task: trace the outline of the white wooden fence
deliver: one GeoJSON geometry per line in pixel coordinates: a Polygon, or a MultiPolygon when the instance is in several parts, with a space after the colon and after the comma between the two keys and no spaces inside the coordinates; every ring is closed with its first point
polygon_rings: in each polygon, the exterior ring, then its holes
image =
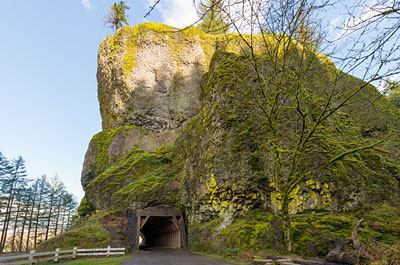
{"type": "Polygon", "coordinates": [[[102,256],[121,255],[125,255],[125,248],[111,248],[109,245],[107,248],[89,249],[79,249],[75,247],[71,250],[59,250],[59,248],[52,252],[40,252],[36,253],[35,250],[31,250],[29,254],[24,254],[13,256],[0,256],[0,264],[11,265],[29,264],[33,264],[45,261],[54,261],[54,263],[58,263],[59,259],[63,259],[70,258],[75,259],[79,256],[102,256]]]}

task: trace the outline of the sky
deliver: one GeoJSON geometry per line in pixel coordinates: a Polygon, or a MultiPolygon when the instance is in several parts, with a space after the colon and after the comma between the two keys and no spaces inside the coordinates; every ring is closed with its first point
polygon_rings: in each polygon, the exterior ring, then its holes
{"type": "MultiPolygon", "coordinates": [[[[25,159],[27,171],[30,178],[37,178],[44,174],[51,177],[57,174],[67,187],[68,191],[72,193],[80,200],[84,195],[80,181],[80,177],[85,153],[92,136],[102,130],[97,95],[96,71],[97,67],[97,52],[100,42],[114,31],[104,25],[102,18],[114,1],[98,0],[21,0],[19,1],[0,1],[1,14],[0,19],[1,26],[0,51],[0,152],[9,159],[21,156],[25,159]]],[[[160,22],[179,27],[187,26],[198,18],[190,0],[164,0],[152,13],[150,17],[143,19],[151,4],[152,0],[124,0],[130,8],[127,13],[129,25],[133,25],[148,21],[160,22]]]]}

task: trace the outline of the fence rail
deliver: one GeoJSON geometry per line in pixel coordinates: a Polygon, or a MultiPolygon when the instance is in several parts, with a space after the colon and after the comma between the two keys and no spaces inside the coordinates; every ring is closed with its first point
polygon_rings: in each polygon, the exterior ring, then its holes
{"type": "Polygon", "coordinates": [[[125,255],[125,248],[111,248],[109,245],[107,248],[85,249],[79,249],[75,247],[71,250],[59,250],[57,247],[56,251],[50,252],[35,252],[35,250],[31,250],[29,254],[24,254],[13,256],[0,256],[0,264],[11,265],[34,264],[39,262],[48,261],[52,260],[54,263],[58,263],[59,259],[63,259],[70,258],[75,259],[79,256],[102,256],[121,255],[125,255]],[[36,258],[38,257],[44,257],[44,258],[36,258]],[[49,256],[45,257],[44,256],[49,256]]]}

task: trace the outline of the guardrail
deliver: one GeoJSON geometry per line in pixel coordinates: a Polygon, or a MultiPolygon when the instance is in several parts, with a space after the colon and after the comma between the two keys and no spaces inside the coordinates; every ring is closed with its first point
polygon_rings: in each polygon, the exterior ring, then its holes
{"type": "Polygon", "coordinates": [[[54,263],[58,263],[59,259],[63,259],[70,258],[75,259],[79,256],[102,256],[121,255],[125,255],[125,248],[111,248],[109,245],[107,248],[89,249],[79,249],[75,247],[71,250],[61,250],[57,247],[56,251],[50,252],[35,252],[35,250],[31,250],[29,254],[24,254],[13,256],[0,256],[0,264],[10,265],[33,264],[40,262],[47,261],[53,261],[54,263]],[[39,257],[45,257],[43,258],[37,258],[39,257]]]}

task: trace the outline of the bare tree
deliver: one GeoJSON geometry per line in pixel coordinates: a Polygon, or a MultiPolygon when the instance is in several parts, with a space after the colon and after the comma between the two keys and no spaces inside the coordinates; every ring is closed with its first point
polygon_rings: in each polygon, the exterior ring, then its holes
{"type": "Polygon", "coordinates": [[[373,1],[357,0],[352,2],[344,1],[340,2],[347,12],[340,24],[336,25],[336,29],[339,30],[338,37],[332,41],[332,57],[339,66],[346,72],[358,72],[363,80],[375,79],[378,77],[382,79],[397,77],[400,71],[400,2],[396,0],[392,1],[379,0],[373,1]]]}
{"type": "MultiPolygon", "coordinates": [[[[335,133],[327,130],[327,126],[339,117],[339,112],[355,102],[357,95],[375,81],[380,79],[379,68],[373,70],[370,62],[364,65],[365,60],[359,58],[355,60],[352,56],[344,57],[340,62],[341,69],[352,70],[355,66],[362,65],[367,68],[369,78],[344,87],[340,82],[348,76],[335,67],[326,56],[316,53],[325,37],[321,30],[321,24],[317,17],[316,13],[330,5],[329,1],[307,0],[281,0],[275,1],[253,0],[220,0],[219,6],[229,20],[231,30],[237,33],[236,43],[241,47],[243,56],[240,61],[248,71],[244,74],[236,72],[238,83],[252,92],[253,98],[258,109],[258,117],[264,120],[263,132],[269,136],[264,148],[264,159],[270,162],[270,168],[265,170],[273,185],[274,192],[279,203],[278,208],[283,224],[288,252],[292,250],[290,233],[291,221],[290,201],[293,191],[311,178],[322,179],[321,172],[329,172],[341,167],[343,161],[357,164],[364,168],[369,166],[361,159],[351,160],[346,158],[354,153],[372,149],[384,142],[387,138],[375,139],[365,139],[354,137],[353,141],[347,146],[337,142],[335,133]],[[322,82],[316,82],[311,80],[322,80],[322,82]]],[[[386,57],[379,61],[380,65],[387,61],[386,57]]]]}

